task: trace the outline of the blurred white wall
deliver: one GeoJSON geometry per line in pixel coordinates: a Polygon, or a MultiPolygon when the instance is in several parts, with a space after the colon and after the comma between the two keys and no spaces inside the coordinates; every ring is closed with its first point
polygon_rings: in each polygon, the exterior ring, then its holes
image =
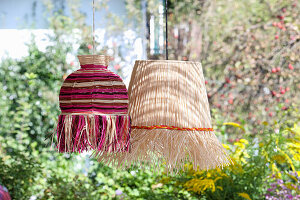
{"type": "MultiPolygon", "coordinates": [[[[15,58],[17,59],[28,55],[28,50],[26,43],[30,42],[33,34],[35,37],[35,41],[39,49],[43,51],[49,44],[46,34],[52,34],[47,20],[48,16],[44,1],[38,0],[0,0],[0,61],[7,57],[15,58]]],[[[126,9],[124,0],[110,0],[108,3],[108,10],[103,9],[95,13],[96,39],[101,45],[96,48],[101,49],[103,45],[113,49],[115,44],[122,47],[120,49],[123,59],[118,58],[117,55],[113,55],[115,58],[115,62],[120,62],[124,76],[127,77],[124,82],[128,83],[134,61],[138,59],[145,59],[146,54],[145,53],[146,49],[143,43],[141,33],[138,33],[134,30],[129,29],[119,34],[112,36],[107,33],[105,27],[106,21],[105,16],[107,11],[115,14],[121,18],[126,20],[126,9]]],[[[80,0],[80,11],[86,14],[86,22],[88,25],[92,25],[92,0],[80,0]]],[[[66,16],[70,15],[67,0],[51,0],[54,7],[53,10],[56,11],[61,10],[66,16]]],[[[67,55],[68,62],[77,62],[76,55],[67,55]]],[[[75,35],[74,42],[74,49],[78,48],[79,46],[76,41],[76,33],[80,33],[80,30],[74,30],[75,35]]],[[[114,52],[109,50],[109,54],[114,52]]],[[[95,0],[96,3],[100,0],[95,0]]]]}

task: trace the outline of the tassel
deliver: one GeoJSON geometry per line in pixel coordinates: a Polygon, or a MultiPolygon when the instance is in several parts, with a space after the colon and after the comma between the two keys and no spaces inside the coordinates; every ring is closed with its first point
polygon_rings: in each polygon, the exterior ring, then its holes
{"type": "Polygon", "coordinates": [[[57,141],[56,147],[59,152],[76,152],[81,153],[88,150],[94,150],[97,152],[105,151],[103,152],[123,152],[129,150],[130,128],[130,119],[128,115],[110,116],[112,115],[95,115],[91,114],[81,115],[73,115],[60,115],[58,124],[57,129],[53,134],[53,139],[56,134],[57,141]]]}

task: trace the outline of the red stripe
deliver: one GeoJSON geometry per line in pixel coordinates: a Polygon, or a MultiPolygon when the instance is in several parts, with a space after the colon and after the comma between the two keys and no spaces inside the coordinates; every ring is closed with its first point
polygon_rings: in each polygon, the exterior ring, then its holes
{"type": "Polygon", "coordinates": [[[120,106],[104,105],[95,104],[81,105],[77,105],[71,104],[73,105],[65,105],[60,107],[63,108],[69,108],[84,107],[88,107],[103,108],[113,108],[111,109],[116,108],[124,108],[124,109],[128,107],[127,105],[120,106]]]}
{"type": "Polygon", "coordinates": [[[87,64],[85,65],[81,65],[82,70],[83,69],[88,68],[102,68],[107,69],[108,66],[100,65],[91,64],[87,64]]]}
{"type": "Polygon", "coordinates": [[[68,89],[62,88],[60,91],[61,94],[72,92],[76,93],[95,92],[127,92],[127,89],[125,88],[115,88],[99,89],[95,88],[89,89],[71,89],[73,88],[68,89]]]}
{"type": "Polygon", "coordinates": [[[73,100],[73,98],[80,99],[97,98],[98,99],[112,99],[110,98],[117,99],[127,99],[128,97],[128,95],[127,94],[121,95],[113,95],[97,94],[90,94],[86,95],[59,95],[59,99],[68,99],[72,98],[73,100]]]}

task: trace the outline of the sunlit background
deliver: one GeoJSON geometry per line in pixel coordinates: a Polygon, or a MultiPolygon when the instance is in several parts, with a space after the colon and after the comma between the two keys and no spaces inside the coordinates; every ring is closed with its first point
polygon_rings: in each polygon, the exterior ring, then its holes
{"type": "MultiPolygon", "coordinates": [[[[194,199],[212,200],[239,199],[300,199],[300,113],[300,31],[299,0],[196,0],[168,0],[168,44],[169,58],[173,60],[192,61],[201,62],[204,74],[213,127],[216,135],[228,151],[235,164],[229,167],[212,169],[207,171],[193,170],[191,163],[186,163],[185,170],[175,175],[164,173],[165,166],[161,166],[155,171],[145,163],[146,169],[141,169],[135,166],[122,170],[103,165],[90,157],[90,153],[78,155],[58,154],[50,144],[49,136],[55,128],[59,113],[58,94],[63,81],[70,73],[80,68],[76,55],[93,54],[92,29],[93,15],[92,0],[0,0],[0,184],[6,187],[13,199],[194,199]]],[[[165,35],[164,0],[95,0],[95,22],[96,54],[105,54],[113,57],[109,69],[119,74],[128,85],[135,60],[152,59],[165,59],[165,35]]]]}

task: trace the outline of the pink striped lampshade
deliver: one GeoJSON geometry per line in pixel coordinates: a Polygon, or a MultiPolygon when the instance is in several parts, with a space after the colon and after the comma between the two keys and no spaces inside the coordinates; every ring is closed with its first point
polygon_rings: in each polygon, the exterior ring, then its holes
{"type": "Polygon", "coordinates": [[[56,146],[59,152],[82,152],[88,150],[95,150],[98,152],[123,152],[129,150],[130,128],[130,118],[128,114],[128,93],[125,85],[120,77],[108,69],[108,64],[110,60],[110,56],[100,55],[82,55],[78,57],[81,68],[68,76],[65,80],[60,91],[59,98],[61,113],[59,117],[57,128],[55,133],[57,141],[56,146]]]}

